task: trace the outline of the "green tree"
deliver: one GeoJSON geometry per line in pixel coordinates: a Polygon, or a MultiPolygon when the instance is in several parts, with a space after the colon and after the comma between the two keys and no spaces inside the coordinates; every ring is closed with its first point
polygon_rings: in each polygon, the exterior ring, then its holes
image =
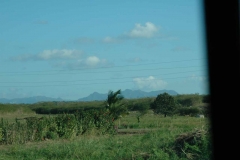
{"type": "Polygon", "coordinates": [[[114,92],[110,90],[108,93],[108,96],[106,101],[107,105],[106,108],[109,109],[113,107],[113,105],[119,102],[123,99],[124,99],[123,95],[121,95],[121,90],[119,90],[115,92],[114,92]]]}
{"type": "Polygon", "coordinates": [[[115,92],[114,92],[110,90],[108,93],[108,96],[106,102],[105,100],[106,105],[106,109],[108,109],[111,115],[112,114],[114,116],[114,120],[115,120],[122,116],[123,115],[127,114],[127,107],[122,103],[121,102],[124,98],[125,97],[121,94],[121,90],[119,90],[115,92]]]}
{"type": "Polygon", "coordinates": [[[166,93],[161,94],[160,93],[151,105],[152,110],[153,109],[155,113],[160,114],[158,113],[164,114],[164,118],[165,117],[168,115],[169,115],[173,114],[176,108],[176,104],[174,98],[172,96],[165,92],[166,93]]]}

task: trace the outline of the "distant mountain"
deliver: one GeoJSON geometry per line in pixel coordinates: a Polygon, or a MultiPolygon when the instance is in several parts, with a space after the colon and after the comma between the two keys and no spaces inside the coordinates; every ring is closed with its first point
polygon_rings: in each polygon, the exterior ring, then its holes
{"type": "MultiPolygon", "coordinates": [[[[43,102],[60,101],[67,101],[60,98],[53,98],[42,96],[35,96],[33,97],[22,98],[8,99],[4,98],[0,98],[0,103],[20,104],[31,104],[39,102],[43,102]]],[[[171,95],[177,95],[178,93],[173,90],[162,90],[156,91],[146,92],[139,90],[133,90],[127,89],[123,91],[122,90],[122,95],[123,95],[125,99],[143,98],[146,97],[155,97],[159,94],[161,94],[165,92],[171,95]]],[[[108,93],[103,94],[96,92],[95,92],[84,98],[80,98],[77,100],[75,101],[102,101],[107,99],[107,97],[108,93]]]]}
{"type": "Polygon", "coordinates": [[[107,92],[106,94],[101,94],[97,92],[95,92],[86,97],[78,99],[78,101],[92,101],[97,100],[98,101],[105,100],[107,96],[107,92]]]}
{"type": "MultiPolygon", "coordinates": [[[[123,91],[122,92],[122,96],[123,94],[124,98],[129,99],[139,98],[150,97],[156,97],[156,96],[165,92],[171,95],[177,95],[178,93],[176,91],[172,90],[162,90],[147,92],[139,90],[133,90],[127,89],[123,91]]],[[[108,93],[104,94],[98,93],[99,92],[95,92],[93,93],[88,96],[83,98],[79,98],[78,101],[92,101],[96,100],[99,101],[106,100],[107,98],[108,93]]]]}
{"type": "Polygon", "coordinates": [[[10,99],[0,98],[0,103],[5,103],[18,104],[22,103],[26,104],[30,104],[40,102],[55,101],[64,101],[60,98],[53,98],[42,96],[33,96],[35,97],[20,98],[10,99]]]}

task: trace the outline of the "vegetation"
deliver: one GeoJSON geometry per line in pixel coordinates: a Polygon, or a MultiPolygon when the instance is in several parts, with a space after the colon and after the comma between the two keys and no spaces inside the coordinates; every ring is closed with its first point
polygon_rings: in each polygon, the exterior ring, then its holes
{"type": "Polygon", "coordinates": [[[176,108],[176,106],[173,96],[172,96],[167,93],[163,93],[163,94],[158,95],[155,101],[151,104],[151,108],[153,109],[155,113],[160,114],[158,113],[164,114],[164,118],[165,117],[168,115],[172,115],[174,112],[176,108]]]}
{"type": "Polygon", "coordinates": [[[68,139],[80,135],[82,135],[94,129],[95,129],[98,134],[105,134],[109,133],[114,134],[115,130],[114,129],[113,118],[108,111],[104,110],[92,110],[88,111],[82,112],[77,112],[74,114],[62,114],[52,117],[43,117],[39,118],[33,117],[27,117],[22,119],[16,119],[15,123],[9,123],[1,118],[0,126],[2,134],[0,144],[21,144],[33,141],[39,141],[47,139],[56,139],[63,138],[68,139]],[[26,121],[21,123],[21,120],[26,121]]]}
{"type": "MultiPolygon", "coordinates": [[[[151,114],[153,113],[147,113],[143,118],[143,122],[139,123],[135,122],[135,113],[131,112],[128,116],[125,117],[117,134],[103,134],[100,136],[99,130],[93,128],[82,134],[75,136],[71,136],[70,128],[62,128],[61,132],[63,137],[59,137],[53,134],[49,134],[49,138],[39,140],[21,144],[16,143],[11,145],[0,145],[0,153],[4,159],[161,159],[165,160],[178,159],[190,159],[191,157],[197,159],[210,159],[211,153],[211,140],[208,134],[208,121],[199,119],[194,117],[185,117],[181,116],[171,117],[167,117],[151,114]],[[194,139],[194,137],[199,138],[194,142],[189,141],[188,137],[194,139]],[[199,130],[203,130],[201,137],[198,136],[199,130]],[[126,124],[128,128],[123,128],[126,124]]],[[[62,116],[62,122],[64,122],[64,118],[62,116]]]]}
{"type": "Polygon", "coordinates": [[[138,108],[138,112],[137,117],[138,123],[140,123],[140,117],[141,117],[148,113],[148,112],[150,108],[150,106],[145,104],[137,104],[139,105],[135,107],[138,108]]]}
{"type": "MultiPolygon", "coordinates": [[[[29,105],[19,104],[0,104],[0,153],[2,159],[147,159],[180,160],[195,159],[208,160],[212,155],[212,147],[209,121],[208,117],[202,119],[195,117],[196,113],[208,114],[207,104],[201,101],[196,103],[191,107],[180,104],[179,98],[184,99],[184,95],[172,96],[166,95],[165,99],[175,103],[175,109],[168,112],[166,118],[164,112],[159,112],[156,115],[156,109],[152,111],[152,104],[157,102],[158,98],[124,99],[121,95],[121,91],[114,92],[110,91],[109,96],[105,101],[83,102],[46,102],[29,105]],[[41,109],[44,113],[47,108],[49,103],[51,108],[59,111],[70,108],[75,109],[68,113],[55,112],[59,114],[36,114],[36,108],[41,109]],[[122,107],[125,108],[119,112],[116,110],[122,107]],[[127,110],[128,114],[120,118],[127,110]]],[[[193,94],[192,98],[198,96],[200,100],[203,100],[202,96],[193,94]]],[[[187,95],[186,99],[192,96],[187,95]]],[[[162,95],[157,96],[162,98],[162,95]]]]}
{"type": "Polygon", "coordinates": [[[178,109],[178,111],[179,115],[184,116],[188,115],[189,116],[194,116],[200,113],[200,111],[199,107],[182,107],[178,109]]]}
{"type": "Polygon", "coordinates": [[[107,99],[105,103],[106,103],[106,108],[109,112],[109,114],[113,116],[114,120],[115,120],[128,113],[127,107],[123,104],[125,103],[121,103],[121,100],[125,99],[124,98],[121,94],[121,90],[119,90],[115,92],[111,91],[109,91],[107,99]]]}

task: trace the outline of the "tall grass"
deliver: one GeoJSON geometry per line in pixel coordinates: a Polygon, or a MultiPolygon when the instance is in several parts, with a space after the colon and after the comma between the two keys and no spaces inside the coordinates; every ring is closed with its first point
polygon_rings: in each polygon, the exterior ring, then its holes
{"type": "MultiPolygon", "coordinates": [[[[0,104],[0,159],[9,160],[22,159],[26,160],[39,159],[65,159],[98,160],[127,159],[136,160],[134,159],[180,160],[194,159],[199,160],[209,160],[212,154],[211,137],[207,129],[211,128],[208,117],[203,119],[194,117],[174,116],[164,118],[162,115],[155,115],[151,111],[140,118],[140,123],[137,118],[138,111],[131,111],[129,115],[124,116],[112,122],[111,118],[100,112],[100,110],[95,113],[87,109],[102,107],[102,102],[98,102],[80,102],[47,102],[28,105],[0,104]],[[53,115],[43,114],[36,114],[34,110],[43,108],[44,113],[51,110],[57,113],[67,111],[86,110],[81,114],[57,114],[53,115]],[[116,134],[116,125],[118,128],[118,134],[116,134]]],[[[149,103],[153,100],[151,99],[129,100],[125,100],[130,107],[138,103],[149,103]]]]}
{"type": "MultiPolygon", "coordinates": [[[[37,141],[39,142],[29,141],[21,144],[17,143],[10,145],[0,145],[0,154],[2,159],[54,159],[72,159],[95,160],[102,159],[106,160],[119,159],[150,159],[173,160],[183,160],[193,158],[191,159],[205,160],[210,159],[211,153],[211,140],[209,134],[204,135],[198,140],[193,143],[186,143],[181,146],[180,151],[176,149],[176,140],[179,135],[190,133],[197,129],[201,129],[208,130],[209,127],[208,118],[203,119],[192,117],[174,116],[176,117],[166,117],[154,115],[150,113],[146,115],[142,118],[140,123],[137,122],[136,113],[130,113],[129,115],[121,118],[120,121],[120,127],[119,131],[124,130],[123,126],[124,122],[128,124],[129,128],[125,128],[126,133],[134,129],[137,130],[143,129],[149,132],[142,134],[120,134],[116,135],[108,134],[107,135],[99,134],[99,130],[95,127],[86,131],[85,134],[78,136],[74,136],[70,138],[65,137],[65,138],[47,139],[37,141]]],[[[65,115],[65,118],[61,117],[62,121],[68,119],[69,117],[65,115]]],[[[71,122],[69,128],[65,128],[66,133],[71,127],[71,122]]],[[[114,124],[119,125],[118,119],[114,124]]],[[[63,133],[64,127],[63,130],[58,133],[63,133]]],[[[52,123],[53,127],[56,123],[52,123]]],[[[74,121],[70,121],[74,124],[74,121]]]]}
{"type": "Polygon", "coordinates": [[[1,137],[0,144],[22,144],[30,141],[39,141],[47,139],[55,139],[62,138],[69,139],[75,136],[78,136],[86,133],[90,130],[95,129],[101,134],[114,134],[115,130],[114,128],[113,117],[109,113],[104,110],[98,110],[96,111],[81,112],[73,114],[62,114],[52,117],[43,117],[39,118],[35,117],[27,117],[23,119],[16,119],[15,123],[10,123],[2,118],[0,122],[1,133],[1,137]],[[19,121],[23,120],[23,122],[19,121]]]}
{"type": "MultiPolygon", "coordinates": [[[[107,159],[105,160],[122,159],[154,159],[169,160],[190,159],[184,154],[178,155],[176,150],[174,150],[175,143],[175,139],[181,132],[181,130],[170,130],[166,128],[162,128],[161,130],[155,131],[150,132],[144,135],[128,135],[110,136],[112,135],[105,136],[87,135],[70,140],[51,141],[51,140],[43,142],[37,143],[30,143],[23,145],[6,146],[8,147],[0,151],[0,153],[4,159],[44,159],[79,159],[86,160],[91,159],[95,160],[107,159]]],[[[200,155],[194,159],[210,159],[211,153],[211,148],[208,147],[209,140],[206,136],[204,140],[205,146],[193,145],[200,155]]]]}

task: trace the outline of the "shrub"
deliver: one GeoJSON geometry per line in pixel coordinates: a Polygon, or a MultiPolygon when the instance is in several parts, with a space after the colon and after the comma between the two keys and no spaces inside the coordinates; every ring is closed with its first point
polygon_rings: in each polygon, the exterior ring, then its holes
{"type": "Polygon", "coordinates": [[[151,105],[151,107],[154,111],[154,112],[158,114],[159,113],[164,114],[164,118],[165,117],[168,115],[169,115],[173,114],[176,108],[176,106],[174,98],[172,96],[165,92],[166,93],[161,94],[160,93],[151,105]]]}
{"type": "Polygon", "coordinates": [[[201,103],[202,101],[202,96],[201,96],[197,94],[188,94],[184,95],[185,94],[181,95],[178,95],[174,97],[177,102],[183,106],[187,107],[194,106],[201,103]]]}
{"type": "Polygon", "coordinates": [[[200,113],[200,109],[197,107],[182,107],[177,109],[179,110],[177,112],[182,116],[189,115],[190,116],[194,116],[200,113]]]}
{"type": "Polygon", "coordinates": [[[197,129],[191,132],[184,133],[177,136],[175,140],[174,147],[174,149],[176,153],[179,157],[184,157],[188,159],[196,159],[196,160],[200,159],[207,160],[211,158],[212,154],[212,146],[211,139],[209,131],[206,130],[202,128],[203,129],[197,129]]]}

